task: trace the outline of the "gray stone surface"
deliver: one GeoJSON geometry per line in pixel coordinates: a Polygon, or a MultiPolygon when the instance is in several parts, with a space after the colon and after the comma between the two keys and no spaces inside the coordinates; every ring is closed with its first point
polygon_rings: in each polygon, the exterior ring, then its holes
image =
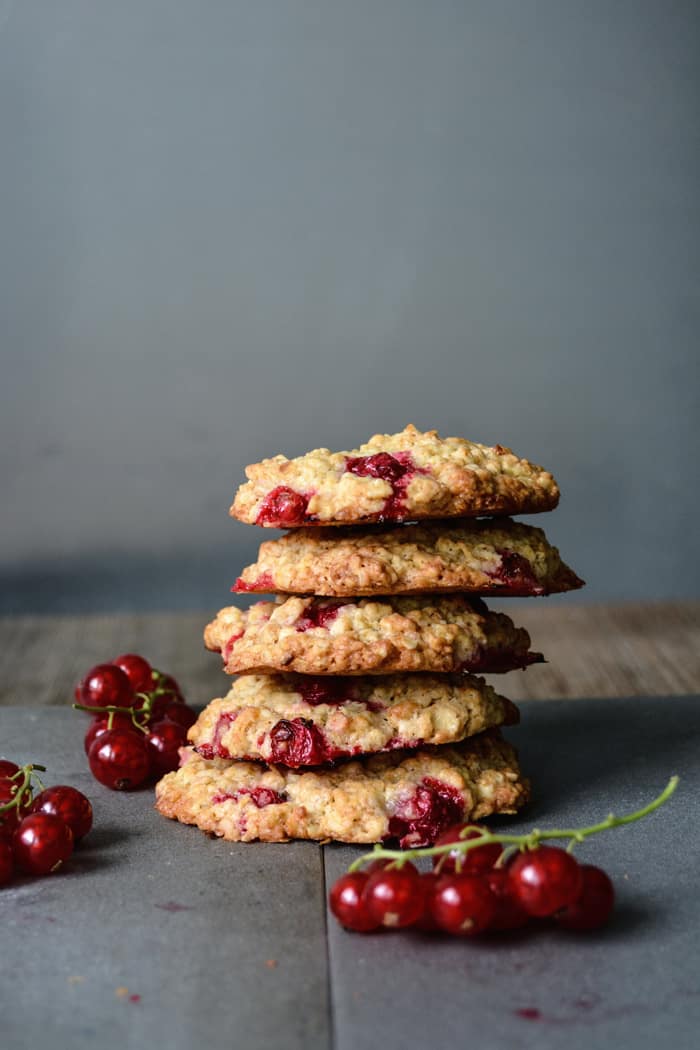
{"type": "Polygon", "coordinates": [[[46,764],[46,783],[72,782],[93,800],[96,826],[66,873],[42,880],[29,880],[0,890],[0,1045],[3,1050],[24,1050],[31,1046],[50,1045],[53,1050],[105,1050],[162,1046],[174,1050],[201,1046],[211,1050],[274,1048],[319,1048],[328,1046],[328,1011],[323,881],[320,848],[305,843],[251,848],[209,839],[199,832],[165,820],[153,810],[151,790],[124,795],[101,787],[88,773],[82,747],[82,719],[72,711],[3,709],[0,715],[0,754],[46,764]]]}
{"type": "MultiPolygon", "coordinates": [[[[409,1047],[477,1047],[481,1050],[522,1048],[584,1050],[656,1050],[665,1044],[680,1050],[697,1046],[700,1021],[700,963],[698,879],[700,856],[698,829],[700,698],[531,703],[523,705],[523,726],[507,735],[519,744],[523,766],[534,778],[534,800],[526,815],[511,826],[567,826],[593,823],[611,811],[630,812],[655,796],[674,772],[683,777],[675,798],[644,822],[598,836],[579,848],[579,857],[608,869],[619,891],[616,921],[604,932],[589,936],[546,932],[467,942],[411,934],[362,936],[349,934],[330,922],[329,939],[337,1050],[405,1050],[409,1047]]],[[[325,850],[327,881],[333,881],[358,851],[336,846],[325,850]]]]}
{"type": "MultiPolygon", "coordinates": [[[[156,816],[147,792],[121,796],[98,786],[86,771],[77,716],[62,710],[0,710],[0,754],[47,763],[47,782],[74,782],[94,799],[97,829],[65,874],[0,890],[0,1012],[3,1050],[20,1050],[49,1041],[53,1050],[140,1048],[155,1043],[171,1047],[318,1048],[404,1050],[428,1046],[477,1046],[482,1050],[521,1048],[657,1048],[667,1042],[678,1050],[696,1046],[700,1012],[697,873],[700,862],[697,828],[700,698],[524,703],[523,725],[508,734],[519,744],[523,766],[533,777],[536,795],[527,815],[512,827],[592,823],[611,808],[624,813],[651,799],[674,771],[682,776],[679,792],[666,808],[640,824],[602,835],[581,848],[580,856],[608,869],[620,890],[616,921],[606,932],[586,937],[543,932],[472,943],[407,934],[360,936],[345,933],[331,919],[326,940],[323,906],[324,882],[319,850],[311,844],[237,846],[215,841],[156,816]]],[[[325,847],[325,877],[332,881],[359,850],[325,847]]]]}

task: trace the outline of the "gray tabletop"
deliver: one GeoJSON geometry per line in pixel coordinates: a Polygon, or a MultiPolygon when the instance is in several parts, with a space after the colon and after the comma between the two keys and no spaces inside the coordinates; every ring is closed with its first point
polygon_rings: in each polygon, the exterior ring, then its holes
{"type": "Polygon", "coordinates": [[[614,923],[604,932],[586,936],[540,931],[467,942],[412,933],[351,935],[326,919],[325,888],[359,852],[357,848],[302,843],[237,845],[214,840],[157,816],[149,790],[124,796],[101,788],[86,771],[80,717],[63,709],[0,709],[0,754],[48,765],[47,782],[72,782],[92,797],[97,827],[64,873],[44,880],[22,880],[0,891],[0,1046],[9,1050],[49,1043],[53,1050],[140,1048],[156,1042],[175,1050],[197,1043],[209,1048],[383,1048],[475,1046],[481,1048],[620,1048],[696,1047],[700,1012],[700,931],[697,743],[700,735],[700,697],[524,703],[522,726],[509,732],[536,789],[528,812],[508,827],[590,824],[611,810],[622,813],[650,801],[675,771],[683,779],[669,805],[641,823],[602,835],[581,847],[580,855],[607,868],[617,884],[619,903],[614,923]]]}

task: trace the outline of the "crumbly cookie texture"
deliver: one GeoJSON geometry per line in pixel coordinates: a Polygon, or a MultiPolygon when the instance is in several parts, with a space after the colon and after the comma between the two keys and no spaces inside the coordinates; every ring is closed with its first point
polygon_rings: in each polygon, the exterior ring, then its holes
{"type": "Polygon", "coordinates": [[[256,563],[244,569],[235,586],[237,592],[309,594],[327,596],[351,596],[458,591],[490,595],[542,595],[576,589],[584,584],[561,559],[557,548],[550,545],[541,529],[506,519],[431,523],[371,529],[343,528],[295,529],[278,539],[262,543],[256,563]]]}
{"type": "Polygon", "coordinates": [[[518,721],[517,708],[482,679],[463,674],[447,675],[407,675],[367,677],[319,677],[298,675],[245,676],[237,679],[226,697],[212,701],[189,730],[188,737],[202,757],[261,761],[293,767],[316,766],[363,754],[456,742],[492,727],[518,721]]]}
{"type": "Polygon", "coordinates": [[[421,432],[411,425],[394,435],[375,435],[365,445],[347,452],[332,452],[323,447],[291,460],[281,454],[245,468],[248,482],[239,488],[229,513],[245,523],[284,528],[320,524],[334,525],[541,512],[555,508],[559,499],[559,490],[552,474],[499,445],[491,447],[455,437],[442,439],[436,431],[421,432]]]}
{"type": "Polygon", "coordinates": [[[529,652],[530,639],[526,629],[515,627],[507,615],[489,611],[481,600],[460,595],[346,600],[300,597],[258,602],[245,611],[230,606],[222,610],[203,632],[207,648],[222,652],[226,672],[233,674],[292,672],[314,675],[346,675],[428,671],[437,672],[477,671],[490,673],[510,670],[543,660],[541,654],[529,652]]]}
{"type": "Polygon", "coordinates": [[[528,784],[520,776],[515,750],[493,730],[457,745],[408,753],[398,752],[347,763],[334,770],[296,772],[247,762],[208,761],[185,749],[182,768],[165,776],[156,786],[156,808],[161,814],[233,841],[309,839],[362,843],[396,840],[404,847],[431,844],[445,828],[461,820],[476,820],[495,813],[513,813],[528,800],[528,784]]]}

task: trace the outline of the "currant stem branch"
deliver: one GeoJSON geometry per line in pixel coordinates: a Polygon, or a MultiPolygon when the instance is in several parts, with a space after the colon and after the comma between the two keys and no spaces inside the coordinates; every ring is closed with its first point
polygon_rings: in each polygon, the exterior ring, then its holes
{"type": "Polygon", "coordinates": [[[18,789],[10,800],[0,806],[0,817],[5,813],[26,803],[26,801],[31,801],[32,793],[32,776],[34,775],[43,790],[43,785],[36,773],[38,771],[46,772],[46,767],[36,763],[30,763],[22,767],[8,779],[21,781],[18,786],[18,789]]]}
{"type": "MultiPolygon", "coordinates": [[[[549,839],[570,839],[569,849],[594,834],[638,821],[662,806],[675,792],[680,778],[673,775],[664,790],[646,806],[632,813],[618,818],[612,813],[598,823],[585,828],[540,830],[536,828],[526,834],[511,834],[495,832],[479,828],[479,835],[458,841],[430,847],[405,850],[386,849],[380,845],[375,846],[373,851],[358,858],[348,867],[350,872],[356,871],[369,861],[384,859],[394,862],[397,868],[414,859],[460,853],[465,855],[473,849],[493,843],[520,850],[535,849],[541,841],[549,839]]],[[[466,825],[461,834],[466,835],[473,831],[474,825],[466,825]]]]}
{"type": "Polygon", "coordinates": [[[73,703],[71,708],[95,715],[107,714],[108,729],[112,729],[114,714],[124,714],[129,716],[135,728],[143,732],[147,732],[145,725],[150,715],[153,703],[152,698],[156,694],[147,694],[137,693],[137,697],[145,699],[143,705],[140,709],[113,705],[108,705],[97,707],[73,703]]]}

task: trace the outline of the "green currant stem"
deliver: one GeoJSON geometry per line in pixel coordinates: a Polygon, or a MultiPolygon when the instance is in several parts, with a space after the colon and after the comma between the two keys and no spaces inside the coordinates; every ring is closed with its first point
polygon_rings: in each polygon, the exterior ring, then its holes
{"type": "MultiPolygon", "coordinates": [[[[150,704],[145,703],[143,708],[139,709],[138,711],[131,707],[122,707],[113,705],[109,705],[101,707],[94,707],[73,703],[72,705],[73,709],[87,712],[93,714],[107,714],[108,718],[108,728],[111,729],[113,722],[113,716],[118,713],[130,715],[134,727],[145,733],[147,732],[146,726],[139,721],[139,716],[144,715],[144,723],[150,714],[150,704]]],[[[136,694],[140,697],[146,694],[136,694]]]]}
{"type": "MultiPolygon", "coordinates": [[[[6,803],[0,806],[0,816],[14,808],[18,808],[24,801],[28,801],[24,798],[28,794],[30,800],[33,794],[31,784],[33,774],[38,770],[43,772],[47,771],[44,765],[30,763],[20,768],[12,777],[8,778],[13,780],[22,777],[22,781],[18,789],[10,800],[6,803]]],[[[37,780],[43,789],[43,785],[37,776],[37,780]]]]}
{"type": "MultiPolygon", "coordinates": [[[[662,806],[676,790],[679,780],[678,776],[672,776],[662,793],[646,806],[626,816],[618,817],[611,813],[599,823],[581,829],[556,829],[546,830],[534,829],[528,834],[506,834],[479,829],[480,835],[462,841],[446,843],[438,846],[408,850],[393,850],[377,845],[372,852],[359,857],[348,869],[351,873],[362,867],[365,863],[379,859],[389,860],[399,867],[408,861],[422,858],[458,853],[465,855],[471,850],[487,844],[496,843],[522,850],[535,849],[541,841],[549,839],[570,839],[570,845],[582,842],[591,835],[640,820],[662,806]]],[[[462,834],[467,834],[475,825],[464,827],[462,834]]]]}

